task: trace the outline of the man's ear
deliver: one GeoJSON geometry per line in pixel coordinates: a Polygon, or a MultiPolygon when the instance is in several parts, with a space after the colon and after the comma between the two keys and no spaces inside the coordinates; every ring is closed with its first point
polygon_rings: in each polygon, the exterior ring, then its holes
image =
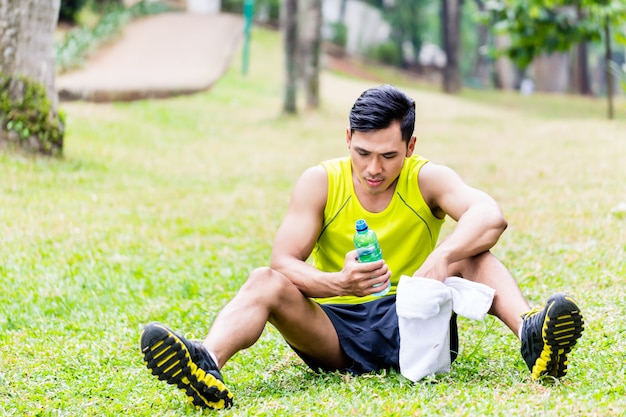
{"type": "Polygon", "coordinates": [[[410,157],[413,153],[415,148],[416,140],[416,136],[412,136],[409,141],[407,145],[407,153],[406,157],[410,157]]]}
{"type": "Polygon", "coordinates": [[[350,146],[351,140],[351,130],[348,126],[348,128],[346,128],[346,143],[349,149],[350,146]]]}

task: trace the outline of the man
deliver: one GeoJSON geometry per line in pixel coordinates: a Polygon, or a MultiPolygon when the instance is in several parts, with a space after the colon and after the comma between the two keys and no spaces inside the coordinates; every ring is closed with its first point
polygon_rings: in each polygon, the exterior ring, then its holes
{"type": "MultiPolygon", "coordinates": [[[[562,294],[553,295],[542,310],[531,310],[510,272],[489,252],[507,226],[502,211],[490,196],[465,184],[454,171],[413,154],[416,139],[413,135],[415,120],[415,103],[401,91],[387,84],[365,91],[357,100],[350,113],[350,126],[345,133],[349,157],[324,162],[305,171],[295,185],[288,210],[275,238],[270,267],[255,269],[236,296],[218,315],[203,343],[190,341],[160,323],[150,323],[142,331],[140,344],[147,367],[159,378],[184,390],[192,403],[197,406],[216,409],[231,406],[233,395],[224,384],[219,370],[234,354],[256,342],[268,322],[278,329],[287,342],[312,369],[329,371],[336,370],[358,374],[385,369],[399,369],[399,348],[398,319],[395,307],[395,292],[399,277],[405,274],[442,281],[451,275],[487,285],[496,290],[490,312],[504,322],[521,340],[521,353],[534,379],[547,375],[559,378],[566,374],[568,354],[583,331],[583,319],[572,297],[562,294]],[[352,242],[355,221],[362,218],[378,233],[385,260],[359,264],[352,242]],[[446,215],[458,223],[446,239],[438,243],[439,231],[446,215]],[[387,296],[372,296],[387,285],[393,285],[387,296]]],[[[451,357],[456,355],[456,322],[451,319],[451,357]]]]}

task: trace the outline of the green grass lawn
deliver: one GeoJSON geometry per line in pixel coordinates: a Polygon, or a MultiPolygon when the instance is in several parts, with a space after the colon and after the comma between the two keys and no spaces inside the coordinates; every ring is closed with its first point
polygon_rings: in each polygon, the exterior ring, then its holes
{"type": "MultiPolygon", "coordinates": [[[[62,103],[69,123],[63,160],[34,159],[14,154],[0,154],[0,416],[197,416],[181,392],[154,379],[144,367],[138,347],[139,330],[149,321],[160,320],[194,338],[203,338],[217,312],[233,296],[252,268],[268,264],[273,235],[286,209],[294,181],[305,168],[324,159],[347,154],[343,135],[351,103],[371,84],[326,71],[322,78],[322,108],[317,111],[302,110],[297,117],[281,117],[282,71],[279,35],[255,28],[249,75],[241,76],[239,56],[226,76],[207,93],[170,99],[120,104],[62,103]]],[[[235,406],[219,415],[332,416],[352,415],[549,416],[622,416],[626,411],[626,338],[626,213],[616,208],[626,201],[626,109],[620,101],[618,121],[604,120],[604,100],[572,97],[467,92],[458,97],[443,95],[393,75],[388,81],[401,85],[417,100],[417,151],[433,160],[453,167],[471,184],[489,192],[500,202],[511,225],[494,250],[513,272],[532,305],[540,305],[554,291],[569,291],[583,308],[587,329],[570,358],[570,372],[561,382],[533,382],[519,353],[518,340],[491,316],[480,322],[460,320],[461,352],[450,373],[414,385],[396,373],[349,377],[337,374],[316,375],[306,368],[270,325],[257,345],[236,355],[222,371],[235,397],[235,406]]]]}

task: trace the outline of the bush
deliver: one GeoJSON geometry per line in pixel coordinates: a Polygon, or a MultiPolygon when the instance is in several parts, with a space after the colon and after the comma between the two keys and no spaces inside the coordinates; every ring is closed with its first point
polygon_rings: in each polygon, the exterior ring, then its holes
{"type": "Polygon", "coordinates": [[[53,114],[51,103],[47,96],[43,85],[23,76],[9,76],[0,72],[0,131],[3,135],[2,139],[11,145],[48,155],[58,155],[62,153],[64,130],[64,118],[62,114],[53,114]]]}
{"type": "Polygon", "coordinates": [[[398,67],[402,67],[403,60],[402,51],[398,45],[390,41],[387,41],[374,47],[373,48],[368,55],[372,58],[384,64],[398,67]]]}
{"type": "Polygon", "coordinates": [[[329,25],[332,33],[330,41],[335,44],[344,48],[346,47],[347,43],[348,34],[348,30],[347,26],[343,23],[339,22],[335,22],[329,25]]]}
{"type": "Polygon", "coordinates": [[[59,15],[59,21],[69,23],[76,23],[76,19],[80,11],[86,4],[88,0],[61,0],[59,15]]]}
{"type": "MultiPolygon", "coordinates": [[[[255,19],[259,14],[259,10],[267,10],[267,16],[264,17],[270,21],[278,21],[280,18],[280,0],[254,0],[254,9],[255,19]]],[[[242,14],[244,9],[244,0],[222,0],[221,7],[223,12],[242,14]]]]}

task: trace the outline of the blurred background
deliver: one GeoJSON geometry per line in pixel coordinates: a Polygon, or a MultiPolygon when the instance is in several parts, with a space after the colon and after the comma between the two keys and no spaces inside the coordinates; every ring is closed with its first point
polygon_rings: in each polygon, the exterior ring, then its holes
{"type": "MultiPolygon", "coordinates": [[[[1,142],[25,143],[27,148],[54,154],[62,152],[63,120],[57,120],[59,92],[54,80],[87,65],[94,54],[121,39],[126,27],[147,17],[165,14],[204,16],[206,20],[201,27],[213,32],[203,32],[183,23],[180,28],[164,23],[140,49],[142,53],[151,50],[162,60],[182,65],[172,49],[159,51],[158,47],[177,37],[185,36],[179,47],[197,46],[188,54],[198,56],[219,47],[209,61],[221,60],[222,65],[213,78],[198,81],[199,86],[177,85],[172,94],[208,88],[228,62],[232,52],[243,46],[244,59],[242,71],[247,72],[250,29],[256,25],[281,32],[284,45],[284,77],[283,112],[297,112],[297,90],[304,89],[308,108],[319,106],[319,72],[327,66],[350,66],[354,72],[378,65],[392,67],[419,82],[450,94],[458,94],[463,88],[502,91],[516,91],[526,95],[542,92],[606,98],[608,119],[615,118],[615,99],[626,91],[626,3],[622,0],[329,0],[57,0],[46,2],[31,0],[0,0],[0,43],[3,53],[0,59],[4,88],[8,93],[3,106],[1,142]],[[11,79],[23,75],[41,84],[50,103],[49,115],[39,118],[50,119],[50,127],[41,128],[11,111],[23,97],[24,84],[11,79]],[[53,143],[36,144],[43,139],[32,136],[32,129],[52,129],[53,143]],[[232,43],[226,35],[233,31],[237,35],[232,43]]],[[[90,98],[83,84],[80,92],[61,93],[62,98],[90,98]]],[[[109,73],[103,72],[92,75],[91,79],[115,78],[119,82],[126,75],[109,73]]],[[[110,100],[141,98],[141,93],[109,95],[110,100]]],[[[137,60],[146,65],[150,60],[136,55],[137,60]]],[[[99,100],[106,100],[104,94],[91,94],[99,100]]],[[[42,107],[37,114],[49,114],[42,107]]],[[[151,96],[166,95],[161,90],[151,96]]]]}

